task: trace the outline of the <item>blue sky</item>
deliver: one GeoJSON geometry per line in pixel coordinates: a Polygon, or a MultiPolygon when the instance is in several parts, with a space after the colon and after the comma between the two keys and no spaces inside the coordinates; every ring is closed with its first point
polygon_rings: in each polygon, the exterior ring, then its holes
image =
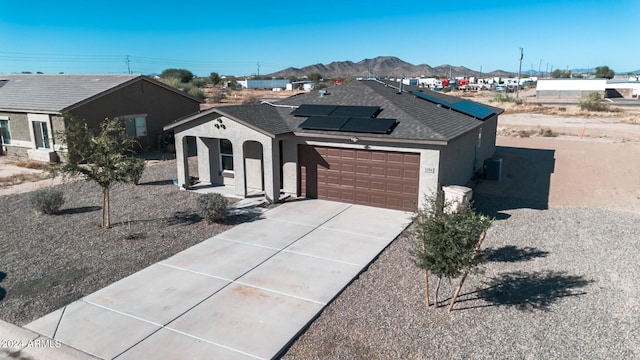
{"type": "Polygon", "coordinates": [[[348,60],[356,62],[378,56],[395,56],[413,64],[464,66],[485,72],[500,70],[518,72],[519,48],[524,48],[523,70],[591,68],[605,64],[617,72],[640,70],[640,28],[636,25],[640,11],[640,0],[529,1],[525,0],[483,1],[347,1],[322,0],[316,1],[135,1],[107,0],[83,1],[0,0],[0,73],[17,73],[25,71],[51,73],[128,73],[126,56],[132,73],[158,73],[167,68],[185,68],[202,77],[214,71],[222,75],[268,74],[285,68],[348,60]]]}

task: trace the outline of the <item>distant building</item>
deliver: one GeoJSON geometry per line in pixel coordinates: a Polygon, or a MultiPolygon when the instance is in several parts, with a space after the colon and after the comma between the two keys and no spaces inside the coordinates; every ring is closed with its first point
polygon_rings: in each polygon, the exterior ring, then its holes
{"type": "Polygon", "coordinates": [[[243,80],[237,81],[237,84],[243,88],[248,89],[271,89],[278,88],[285,89],[290,82],[290,80],[286,79],[259,80],[252,79],[243,80]]]}
{"type": "Polygon", "coordinates": [[[587,79],[572,78],[570,79],[539,79],[537,83],[536,94],[537,98],[580,98],[587,94],[597,92],[608,98],[637,98],[640,93],[640,81],[632,80],[609,80],[601,78],[587,79]]]}
{"type": "Polygon", "coordinates": [[[595,79],[584,79],[564,78],[562,79],[540,79],[537,81],[536,94],[537,98],[580,98],[587,94],[596,92],[604,94],[608,80],[599,78],[595,79]]]}

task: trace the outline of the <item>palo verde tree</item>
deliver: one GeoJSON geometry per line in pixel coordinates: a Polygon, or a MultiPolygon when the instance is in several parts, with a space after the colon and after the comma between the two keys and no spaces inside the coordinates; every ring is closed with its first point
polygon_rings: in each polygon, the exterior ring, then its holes
{"type": "MultiPolygon", "coordinates": [[[[461,287],[467,272],[471,269],[475,255],[484,236],[485,231],[490,227],[493,219],[474,212],[468,203],[459,204],[455,210],[453,204],[446,202],[444,194],[440,189],[435,195],[427,197],[426,206],[416,212],[414,219],[415,225],[412,235],[414,241],[410,254],[415,265],[425,271],[425,296],[426,306],[429,307],[429,273],[435,275],[438,279],[435,291],[435,306],[438,307],[438,292],[442,278],[455,278],[465,274],[459,286],[461,287]]],[[[450,309],[455,301],[455,296],[453,296],[450,309]]]]}
{"type": "Polygon", "coordinates": [[[602,78],[611,79],[615,76],[615,72],[607,66],[599,66],[595,68],[595,77],[598,78],[602,78]]]}
{"type": "Polygon", "coordinates": [[[109,192],[112,185],[118,182],[127,182],[134,183],[139,179],[144,160],[130,155],[136,140],[127,136],[123,118],[105,119],[98,131],[93,131],[87,127],[86,122],[78,119],[68,114],[64,114],[65,130],[57,134],[67,151],[67,159],[52,169],[54,173],[69,177],[80,177],[98,184],[102,189],[103,200],[102,213],[102,227],[107,228],[111,227],[110,216],[109,192]]]}

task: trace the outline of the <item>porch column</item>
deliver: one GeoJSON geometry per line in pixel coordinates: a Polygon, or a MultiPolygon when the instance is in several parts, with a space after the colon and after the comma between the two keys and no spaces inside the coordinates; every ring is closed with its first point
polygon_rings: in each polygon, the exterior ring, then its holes
{"type": "Polygon", "coordinates": [[[188,188],[190,184],[189,180],[188,157],[188,151],[187,140],[186,136],[176,136],[175,141],[177,172],[178,185],[182,188],[188,188]]]}
{"type": "Polygon", "coordinates": [[[265,184],[264,185],[265,193],[267,200],[274,203],[278,202],[280,193],[280,156],[278,142],[272,139],[271,141],[262,143],[263,147],[264,169],[263,171],[265,184]]]}
{"type": "Polygon", "coordinates": [[[217,185],[222,184],[222,179],[219,170],[219,152],[217,139],[211,138],[204,138],[198,137],[196,142],[197,146],[198,160],[198,171],[201,182],[217,185]]]}
{"type": "Polygon", "coordinates": [[[229,139],[232,142],[233,156],[234,178],[235,194],[244,198],[247,196],[246,179],[245,169],[244,162],[244,152],[243,145],[242,141],[233,141],[229,139]]]}

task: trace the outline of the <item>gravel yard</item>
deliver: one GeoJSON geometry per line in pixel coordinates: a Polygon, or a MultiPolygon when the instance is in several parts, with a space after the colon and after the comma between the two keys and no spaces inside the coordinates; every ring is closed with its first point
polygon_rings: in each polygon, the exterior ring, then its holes
{"type": "Polygon", "coordinates": [[[243,219],[230,218],[223,224],[206,225],[195,212],[196,194],[179,190],[171,181],[176,172],[175,161],[165,161],[146,168],[140,185],[118,184],[111,189],[111,212],[113,228],[101,229],[101,190],[97,185],[83,181],[71,182],[57,186],[64,191],[66,201],[58,215],[36,215],[32,209],[28,193],[1,196],[0,229],[0,319],[19,325],[23,325],[156,262],[172,255],[229,228],[243,219]]]}
{"type": "MultiPolygon", "coordinates": [[[[447,314],[445,307],[426,309],[424,299],[424,274],[412,264],[407,253],[412,243],[406,232],[390,245],[369,268],[336,298],[283,355],[285,360],[300,359],[640,359],[640,286],[636,274],[640,273],[640,184],[637,142],[603,142],[598,139],[539,138],[521,139],[498,137],[497,155],[503,158],[503,182],[482,182],[475,187],[474,198],[477,209],[497,218],[482,245],[484,259],[479,273],[468,277],[453,311],[447,314]]],[[[444,281],[440,293],[441,305],[446,306],[457,283],[444,281]]]]}
{"type": "MultiPolygon", "coordinates": [[[[411,240],[405,234],[390,245],[371,266],[342,293],[335,300],[288,350],[282,359],[586,359],[636,359],[640,357],[640,292],[636,275],[640,270],[639,260],[640,216],[631,213],[584,209],[556,209],[546,210],[517,209],[501,210],[483,245],[484,262],[481,267],[483,273],[469,276],[454,309],[449,315],[444,307],[425,309],[423,274],[412,264],[407,255],[411,240]]],[[[494,214],[504,207],[499,198],[477,196],[476,201],[481,210],[494,214]]],[[[444,282],[440,292],[441,305],[448,305],[448,299],[458,282],[444,282]]]]}

